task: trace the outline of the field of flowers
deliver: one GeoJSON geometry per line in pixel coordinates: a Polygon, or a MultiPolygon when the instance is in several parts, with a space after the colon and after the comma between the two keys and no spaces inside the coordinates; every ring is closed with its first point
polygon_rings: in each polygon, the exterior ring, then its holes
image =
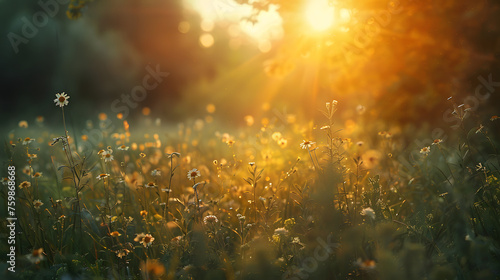
{"type": "MultiPolygon", "coordinates": [[[[3,217],[8,217],[7,204],[16,212],[16,273],[7,272],[9,257],[2,253],[2,269],[8,279],[492,279],[500,277],[500,193],[498,140],[494,136],[499,127],[498,116],[482,116],[449,99],[458,125],[453,134],[441,136],[422,146],[403,147],[397,131],[376,131],[367,124],[355,128],[343,127],[336,114],[342,103],[332,99],[321,105],[324,118],[311,120],[301,119],[291,113],[279,118],[264,104],[261,117],[246,115],[243,127],[227,127],[213,104],[206,104],[205,118],[189,119],[174,126],[167,126],[150,117],[150,108],[143,108],[141,120],[131,124],[120,115],[102,113],[87,120],[71,120],[71,123],[83,122],[86,128],[81,131],[71,128],[67,115],[77,101],[70,94],[58,93],[54,100],[53,114],[60,114],[60,122],[47,124],[42,116],[31,122],[22,120],[6,137],[5,149],[7,158],[2,164],[2,171],[15,166],[15,186],[11,188],[9,174],[5,173],[1,192],[3,217]],[[12,189],[15,193],[15,204],[10,199],[12,189]]],[[[9,236],[8,220],[3,218],[2,235],[9,236]]],[[[364,116],[366,109],[361,105],[353,109],[357,115],[364,116]]],[[[0,251],[8,253],[10,245],[2,241],[0,251]]]]}

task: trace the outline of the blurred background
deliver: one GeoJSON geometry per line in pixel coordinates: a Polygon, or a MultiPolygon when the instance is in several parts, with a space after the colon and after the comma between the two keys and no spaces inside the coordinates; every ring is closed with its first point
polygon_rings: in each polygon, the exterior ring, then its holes
{"type": "Polygon", "coordinates": [[[326,101],[339,100],[341,117],[351,119],[361,107],[367,120],[376,120],[390,126],[411,124],[416,127],[446,123],[447,98],[452,95],[456,103],[494,115],[499,103],[497,80],[499,83],[500,33],[499,1],[460,2],[454,1],[390,1],[368,0],[332,1],[324,0],[270,0],[266,1],[232,0],[149,0],[141,1],[125,0],[71,1],[44,0],[37,1],[0,1],[0,16],[3,38],[0,42],[1,87],[3,92],[1,125],[5,128],[16,126],[20,120],[34,121],[37,116],[44,116],[47,123],[56,122],[59,126],[60,112],[53,107],[54,94],[63,91],[71,95],[69,113],[76,122],[83,116],[94,116],[100,112],[116,113],[111,104],[124,105],[123,95],[130,95],[134,87],[142,85],[149,68],[169,74],[139,102],[136,108],[130,108],[129,120],[143,113],[142,108],[149,107],[153,117],[161,118],[168,123],[204,115],[207,104],[214,104],[218,115],[224,117],[229,125],[240,125],[247,114],[256,116],[270,110],[292,113],[299,117],[316,117],[326,101]],[[481,98],[476,96],[477,87],[483,83],[480,77],[491,82],[480,89],[481,98]]]}

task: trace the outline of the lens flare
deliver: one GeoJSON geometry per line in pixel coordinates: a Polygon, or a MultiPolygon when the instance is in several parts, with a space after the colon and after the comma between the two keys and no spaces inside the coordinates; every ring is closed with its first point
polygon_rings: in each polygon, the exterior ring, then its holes
{"type": "Polygon", "coordinates": [[[306,9],[306,18],[308,22],[313,29],[317,31],[323,31],[331,27],[334,21],[334,9],[330,4],[329,6],[328,0],[313,0],[308,2],[306,9]]]}

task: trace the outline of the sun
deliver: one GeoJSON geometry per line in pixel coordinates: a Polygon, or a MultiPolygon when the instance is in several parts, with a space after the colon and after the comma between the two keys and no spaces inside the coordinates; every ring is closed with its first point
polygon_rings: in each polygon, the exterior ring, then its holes
{"type": "Polygon", "coordinates": [[[325,31],[333,25],[334,21],[334,8],[329,4],[329,0],[309,0],[307,4],[305,12],[305,16],[309,24],[314,30],[319,31],[325,31]]]}

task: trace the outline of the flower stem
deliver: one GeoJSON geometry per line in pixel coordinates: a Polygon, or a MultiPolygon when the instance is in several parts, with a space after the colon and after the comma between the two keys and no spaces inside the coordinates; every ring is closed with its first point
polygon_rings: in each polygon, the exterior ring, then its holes
{"type": "MultiPolygon", "coordinates": [[[[76,213],[78,217],[78,223],[80,231],[80,237],[82,237],[82,228],[81,213],[80,208],[79,187],[79,183],[77,183],[77,176],[75,168],[75,165],[72,157],[72,153],[69,140],[68,132],[66,126],[65,116],[63,107],[61,107],[62,111],[63,123],[66,140],[66,143],[68,150],[66,151],[65,152],[69,162],[74,184],[75,189],[76,201],[76,213]]],[[[73,230],[76,230],[76,225],[77,221],[75,218],[74,222],[74,226],[73,230]]]]}

